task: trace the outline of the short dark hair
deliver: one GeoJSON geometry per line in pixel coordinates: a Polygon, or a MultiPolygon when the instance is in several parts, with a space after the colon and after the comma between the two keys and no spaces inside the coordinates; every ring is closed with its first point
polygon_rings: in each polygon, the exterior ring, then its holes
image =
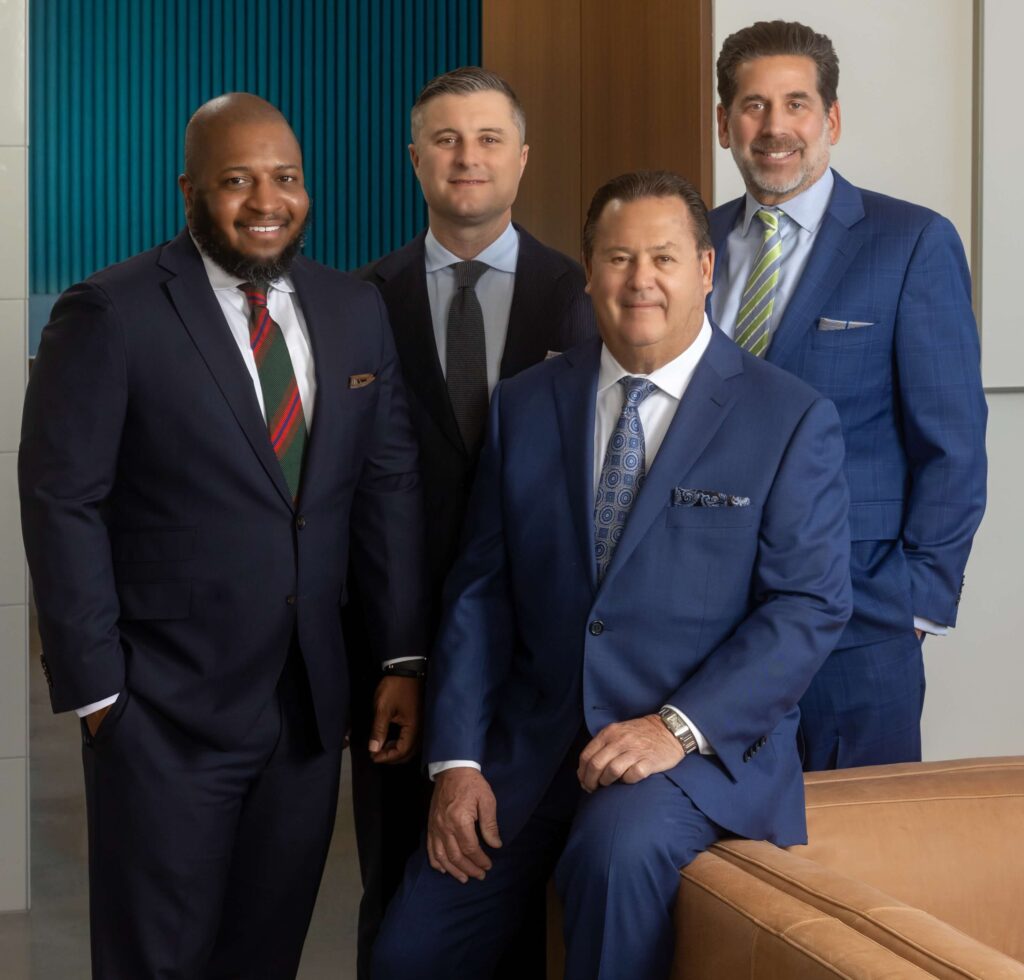
{"type": "Polygon", "coordinates": [[[514,90],[502,77],[491,71],[477,66],[463,66],[437,76],[428,82],[419,93],[411,111],[411,136],[415,142],[422,125],[423,107],[434,98],[444,95],[467,95],[479,92],[494,91],[505,95],[509,100],[513,117],[520,134],[521,140],[525,142],[526,124],[525,112],[514,90]]]}
{"type": "Polygon", "coordinates": [[[584,259],[588,264],[592,256],[597,225],[607,205],[613,201],[627,203],[646,198],[678,197],[685,203],[690,214],[698,254],[709,251],[712,247],[706,207],[698,191],[688,180],[673,172],[662,170],[642,170],[623,174],[613,178],[602,185],[595,191],[589,206],[582,234],[582,247],[584,259]]]}
{"type": "Polygon", "coordinates": [[[717,84],[720,103],[728,111],[736,94],[736,72],[740,65],[760,57],[786,55],[804,56],[812,59],[816,65],[818,90],[827,112],[837,99],[839,75],[839,60],[830,38],[800,23],[777,20],[758,22],[726,37],[717,61],[717,84]]]}

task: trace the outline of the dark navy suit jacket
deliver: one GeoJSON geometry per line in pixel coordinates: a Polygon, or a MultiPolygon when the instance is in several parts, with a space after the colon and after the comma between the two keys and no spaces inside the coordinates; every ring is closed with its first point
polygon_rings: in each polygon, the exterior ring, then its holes
{"type": "Polygon", "coordinates": [[[422,588],[422,512],[415,444],[387,315],[374,288],[300,257],[291,273],[309,333],[317,379],[317,392],[299,499],[294,506],[269,440],[252,382],[190,237],[185,232],[169,243],[105,270],[62,295],[45,330],[27,391],[20,458],[23,525],[53,706],[57,712],[83,706],[127,687],[198,738],[229,748],[247,733],[272,694],[291,646],[296,640],[308,672],[321,739],[338,745],[347,727],[348,678],[340,621],[351,551],[384,656],[418,654],[425,640],[422,588]],[[350,388],[349,377],[374,374],[372,384],[350,388]]]}
{"type": "MultiPolygon", "coordinates": [[[[954,625],[968,553],[985,506],[986,458],[984,441],[987,410],[980,376],[978,335],[971,307],[970,279],[960,239],[948,219],[919,206],[856,188],[836,173],[833,193],[808,262],[767,351],[766,360],[798,376],[835,403],[842,421],[851,501],[852,573],[855,610],[839,646],[857,646],[909,631],[915,614],[942,625],[954,625]],[[822,320],[869,324],[845,329],[819,329],[822,320]]],[[[727,240],[745,205],[742,197],[710,212],[718,282],[728,266],[727,240]]]]}
{"type": "Polygon", "coordinates": [[[643,485],[605,578],[596,583],[593,535],[594,414],[601,343],[589,342],[501,384],[492,399],[491,422],[467,521],[466,545],[446,586],[446,609],[428,684],[428,733],[423,757],[430,761],[477,759],[496,793],[501,834],[508,842],[535,808],[583,724],[593,734],[609,723],[643,716],[670,702],[688,715],[708,739],[718,756],[689,756],[667,773],[709,817],[735,834],[790,844],[805,839],[802,774],[796,746],[797,702],[836,640],[850,612],[847,507],[840,428],[834,407],[798,380],[748,355],[715,330],[643,485]],[[676,488],[717,491],[749,498],[748,506],[701,507],[674,505],[676,488]]]}

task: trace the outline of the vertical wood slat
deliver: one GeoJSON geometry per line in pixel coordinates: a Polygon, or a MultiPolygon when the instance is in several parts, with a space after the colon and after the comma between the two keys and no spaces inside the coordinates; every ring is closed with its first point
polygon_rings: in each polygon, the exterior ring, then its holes
{"type": "Polygon", "coordinates": [[[356,267],[412,238],[425,222],[425,212],[405,150],[408,139],[408,108],[428,78],[461,64],[480,63],[480,0],[151,0],[143,5],[131,0],[48,0],[30,3],[30,292],[55,293],[98,269],[173,236],[184,222],[175,180],[182,167],[182,135],[189,116],[199,104],[223,91],[251,90],[277,104],[290,119],[306,154],[307,181],[314,204],[314,221],[305,252],[339,269],[356,267]]]}

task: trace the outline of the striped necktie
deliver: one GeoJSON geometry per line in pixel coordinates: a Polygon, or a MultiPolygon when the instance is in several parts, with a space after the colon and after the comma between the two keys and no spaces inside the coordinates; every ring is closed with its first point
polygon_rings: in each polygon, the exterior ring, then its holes
{"type": "Polygon", "coordinates": [[[750,274],[741,297],[734,335],[737,345],[757,356],[763,356],[769,344],[771,317],[778,288],[782,255],[782,243],[780,229],[781,211],[762,208],[755,213],[764,226],[764,235],[750,274]]]}
{"type": "Polygon", "coordinates": [[[271,316],[267,304],[268,285],[264,283],[245,283],[240,286],[248,301],[250,310],[250,344],[255,360],[263,396],[268,431],[271,445],[279,461],[293,499],[297,499],[307,435],[305,416],[290,355],[281,329],[271,316]]]}

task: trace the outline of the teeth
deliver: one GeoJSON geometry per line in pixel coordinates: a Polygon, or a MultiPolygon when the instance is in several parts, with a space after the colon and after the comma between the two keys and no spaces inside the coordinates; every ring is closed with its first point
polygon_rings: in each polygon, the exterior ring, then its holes
{"type": "Polygon", "coordinates": [[[248,230],[258,233],[270,233],[278,231],[281,227],[280,225],[266,225],[262,226],[248,226],[248,230]]]}
{"type": "Polygon", "coordinates": [[[771,152],[767,154],[770,158],[775,159],[782,159],[790,155],[794,151],[781,151],[777,152],[771,152]]]}

